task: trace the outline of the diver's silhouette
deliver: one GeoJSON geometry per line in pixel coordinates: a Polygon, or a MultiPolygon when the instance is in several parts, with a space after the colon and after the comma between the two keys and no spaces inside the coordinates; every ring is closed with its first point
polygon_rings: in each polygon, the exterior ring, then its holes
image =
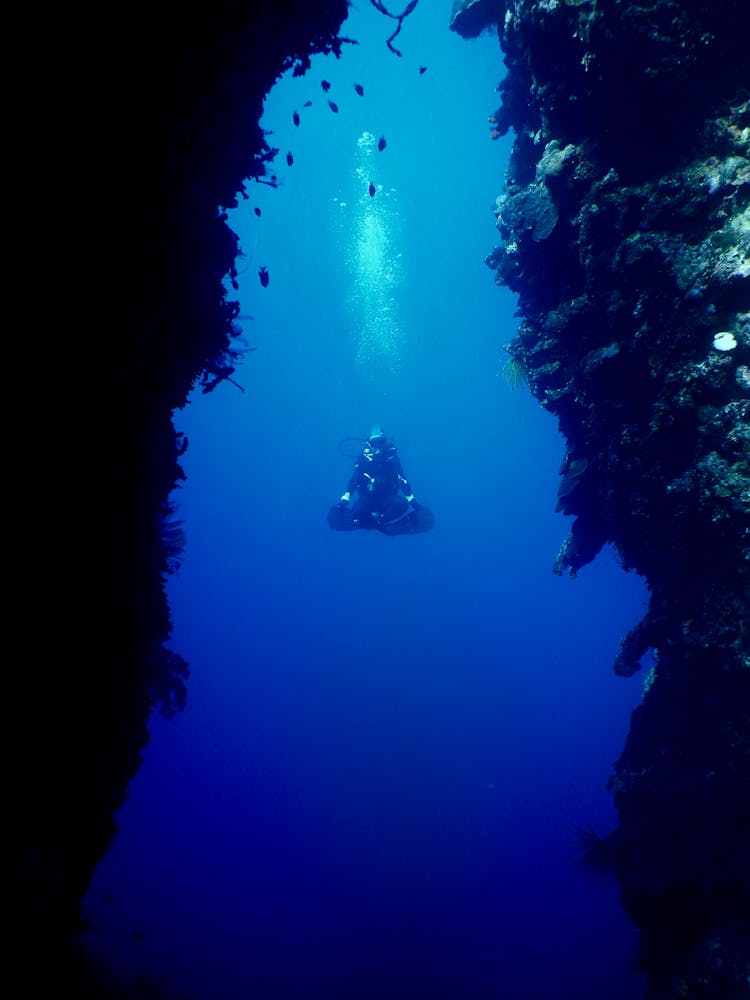
{"type": "Polygon", "coordinates": [[[434,517],[431,512],[416,501],[413,491],[405,475],[394,443],[388,439],[383,430],[378,427],[369,436],[358,458],[346,489],[340,500],[328,512],[328,523],[333,530],[376,529],[388,535],[429,531],[433,527],[434,517]]]}

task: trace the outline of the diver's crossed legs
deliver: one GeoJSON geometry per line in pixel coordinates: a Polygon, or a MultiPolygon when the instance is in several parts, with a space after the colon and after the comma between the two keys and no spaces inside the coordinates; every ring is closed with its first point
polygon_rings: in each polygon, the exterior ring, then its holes
{"type": "Polygon", "coordinates": [[[409,508],[406,498],[400,495],[385,498],[384,502],[374,503],[370,497],[360,498],[354,503],[352,510],[353,522],[356,527],[371,529],[381,528],[393,524],[407,515],[409,508]]]}

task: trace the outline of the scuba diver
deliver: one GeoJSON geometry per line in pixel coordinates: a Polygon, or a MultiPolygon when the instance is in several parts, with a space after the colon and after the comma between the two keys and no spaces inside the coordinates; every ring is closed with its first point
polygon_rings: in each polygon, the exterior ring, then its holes
{"type": "Polygon", "coordinates": [[[435,522],[432,513],[415,500],[413,491],[405,475],[394,443],[388,439],[384,431],[378,426],[369,436],[357,460],[346,489],[338,503],[328,511],[329,526],[335,530],[376,529],[386,534],[416,533],[430,530],[435,522]]]}

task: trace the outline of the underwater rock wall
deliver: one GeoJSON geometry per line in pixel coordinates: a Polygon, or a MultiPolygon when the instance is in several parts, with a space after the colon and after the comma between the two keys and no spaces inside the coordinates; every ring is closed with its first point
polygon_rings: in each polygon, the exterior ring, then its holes
{"type": "Polygon", "coordinates": [[[497,28],[507,70],[490,126],[496,134],[516,133],[507,182],[495,208],[500,241],[486,259],[498,281],[518,295],[520,322],[517,338],[508,346],[513,372],[557,419],[568,446],[560,471],[559,510],[574,520],[554,563],[555,573],[575,575],[609,542],[617,549],[624,568],[642,574],[651,590],[647,614],[624,639],[614,670],[625,677],[649,665],[643,696],[610,782],[619,819],[617,829],[590,844],[589,861],[615,867],[625,912],[640,930],[649,998],[750,998],[750,68],[745,41],[750,37],[750,7],[745,0],[500,0],[490,3],[456,3],[484,13],[484,28],[497,28]]]}
{"type": "MultiPolygon", "coordinates": [[[[271,179],[274,153],[258,125],[264,97],[282,71],[304,72],[314,51],[340,54],[347,0],[277,0],[261,5],[244,0],[220,0],[195,6],[158,1],[104,11],[91,6],[29,11],[29,69],[42,81],[24,127],[22,202],[42,202],[26,222],[29,254],[15,248],[24,268],[45,267],[25,303],[45,329],[38,342],[49,377],[40,393],[33,378],[26,384],[34,406],[35,448],[43,456],[21,491],[36,514],[29,537],[43,536],[39,556],[26,575],[36,625],[28,636],[28,653],[10,671],[9,707],[21,712],[6,802],[10,823],[6,904],[12,925],[6,978],[13,983],[16,962],[27,995],[57,995],[75,972],[71,944],[80,921],[79,903],[116,830],[115,815],[142,760],[151,712],[175,713],[185,704],[188,664],[166,645],[172,629],[163,583],[179,562],[183,531],[169,499],[183,476],[178,460],[188,443],[176,436],[171,418],[195,386],[207,391],[232,373],[241,352],[234,304],[223,283],[236,275],[237,241],[219,210],[233,205],[247,178],[271,179]]],[[[70,995],[85,996],[79,982],[70,995]]]]}

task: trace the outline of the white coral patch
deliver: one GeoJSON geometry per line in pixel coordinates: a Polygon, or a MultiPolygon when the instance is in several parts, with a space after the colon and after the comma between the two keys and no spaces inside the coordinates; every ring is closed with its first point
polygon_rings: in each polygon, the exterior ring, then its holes
{"type": "Polygon", "coordinates": [[[737,341],[731,332],[727,331],[716,333],[713,339],[713,346],[716,350],[723,351],[729,351],[734,349],[737,345],[737,341]]]}

